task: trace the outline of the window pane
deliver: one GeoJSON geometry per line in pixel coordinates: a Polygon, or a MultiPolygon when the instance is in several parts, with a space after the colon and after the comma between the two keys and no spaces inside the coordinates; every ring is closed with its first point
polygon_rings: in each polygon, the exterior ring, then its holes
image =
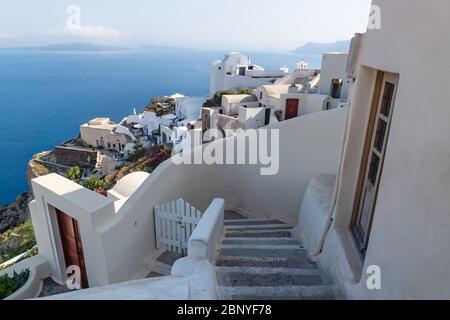
{"type": "Polygon", "coordinates": [[[375,138],[374,147],[381,153],[383,148],[384,140],[386,134],[387,124],[384,120],[380,119],[379,120],[375,138]]]}
{"type": "Polygon", "coordinates": [[[375,185],[376,179],[378,172],[379,167],[380,159],[375,153],[372,153],[372,156],[370,164],[368,178],[370,182],[374,185],[375,185]]]}
{"type": "Polygon", "coordinates": [[[390,112],[395,86],[393,83],[386,82],[382,101],[381,112],[384,116],[389,117],[390,113],[390,112]]]}

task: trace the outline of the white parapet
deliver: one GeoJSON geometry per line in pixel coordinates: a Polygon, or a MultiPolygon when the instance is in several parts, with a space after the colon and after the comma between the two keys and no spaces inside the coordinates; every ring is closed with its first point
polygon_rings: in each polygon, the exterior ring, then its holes
{"type": "Polygon", "coordinates": [[[37,297],[41,291],[43,284],[43,279],[47,277],[51,274],[51,269],[49,264],[45,258],[41,255],[37,255],[21,261],[5,269],[0,271],[0,276],[6,275],[13,276],[14,272],[18,274],[24,271],[29,270],[29,275],[28,279],[24,285],[12,294],[4,299],[7,300],[18,300],[29,299],[37,297]]]}
{"type": "Polygon", "coordinates": [[[304,195],[299,215],[298,225],[295,230],[295,235],[300,238],[311,253],[316,252],[319,248],[321,241],[329,216],[329,212],[335,185],[336,175],[332,174],[319,174],[311,180],[304,195]]]}
{"type": "Polygon", "coordinates": [[[221,235],[223,223],[224,215],[225,201],[222,199],[214,199],[206,211],[193,233],[188,244],[188,256],[196,258],[204,258],[213,263],[215,257],[216,245],[221,235]]]}

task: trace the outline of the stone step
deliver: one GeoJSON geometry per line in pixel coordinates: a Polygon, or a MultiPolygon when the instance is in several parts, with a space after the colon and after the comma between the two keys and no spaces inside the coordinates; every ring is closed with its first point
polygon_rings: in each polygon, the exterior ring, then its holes
{"type": "Polygon", "coordinates": [[[218,284],[224,286],[243,286],[256,287],[289,286],[307,286],[324,285],[329,283],[324,280],[320,274],[311,275],[297,274],[289,274],[284,272],[272,273],[253,273],[231,272],[225,272],[227,273],[218,274],[218,284]]]}
{"type": "Polygon", "coordinates": [[[175,261],[183,257],[181,254],[173,252],[166,250],[168,251],[162,251],[157,254],[156,257],[151,257],[144,259],[143,264],[146,269],[159,274],[166,275],[170,275],[172,267],[175,261]]]}
{"type": "Polygon", "coordinates": [[[151,272],[155,272],[159,274],[166,275],[170,275],[172,267],[173,266],[169,265],[159,262],[155,260],[147,260],[149,261],[144,261],[144,265],[145,269],[150,271],[151,272]]]}
{"type": "Polygon", "coordinates": [[[229,267],[225,266],[216,266],[216,272],[220,274],[227,273],[245,273],[249,274],[253,273],[264,274],[276,274],[283,273],[291,275],[323,275],[322,271],[318,269],[292,268],[288,269],[283,267],[249,267],[233,266],[229,267]]]}
{"type": "Polygon", "coordinates": [[[308,259],[307,251],[299,240],[292,237],[292,226],[275,219],[260,219],[250,218],[244,219],[240,216],[229,216],[224,222],[224,236],[218,248],[218,258],[216,262],[216,272],[218,283],[218,294],[220,299],[249,300],[275,300],[280,299],[287,300],[318,299],[325,300],[339,298],[330,277],[318,267],[316,263],[308,259]]]}
{"type": "Polygon", "coordinates": [[[243,220],[250,219],[246,216],[231,210],[225,210],[224,215],[224,219],[225,221],[234,220],[243,220]]]}
{"type": "Polygon", "coordinates": [[[275,238],[273,237],[280,238],[291,238],[292,234],[291,231],[283,230],[273,230],[267,231],[255,230],[251,231],[245,230],[241,230],[239,231],[231,231],[233,232],[227,231],[225,233],[225,237],[228,238],[232,237],[233,238],[239,237],[250,238],[275,238]]]}
{"type": "Polygon", "coordinates": [[[276,268],[244,267],[218,267],[216,270],[219,285],[228,287],[233,286],[263,287],[270,286],[305,286],[324,285],[330,283],[318,269],[298,269],[276,268]]]}
{"type": "Polygon", "coordinates": [[[280,224],[284,224],[284,223],[278,220],[260,219],[237,219],[233,220],[225,220],[224,223],[225,226],[230,226],[230,225],[234,226],[243,225],[261,225],[274,224],[278,225],[280,224]]]}
{"type": "Polygon", "coordinates": [[[272,258],[240,257],[234,257],[220,256],[216,262],[216,266],[233,267],[253,267],[276,268],[304,268],[312,269],[317,268],[317,264],[308,260],[307,258],[303,257],[279,258],[272,258]]]}
{"type": "Polygon", "coordinates": [[[307,253],[305,249],[299,248],[292,249],[290,248],[284,249],[264,248],[266,249],[244,248],[223,248],[219,250],[221,256],[234,257],[245,257],[268,258],[286,258],[284,259],[293,258],[307,258],[307,253]]]}
{"type": "Polygon", "coordinates": [[[339,298],[334,287],[330,285],[304,286],[264,286],[260,287],[240,286],[233,287],[219,286],[217,291],[220,299],[225,300],[332,300],[339,298]]]}
{"type": "Polygon", "coordinates": [[[152,271],[145,277],[148,278],[152,278],[161,277],[165,275],[154,271],[152,271]]]}
{"type": "Polygon", "coordinates": [[[296,239],[292,238],[248,238],[238,237],[234,238],[228,237],[222,241],[222,245],[298,245],[303,247],[300,241],[296,239]]]}
{"type": "Polygon", "coordinates": [[[224,226],[225,231],[229,232],[232,231],[238,231],[242,230],[249,231],[270,230],[280,230],[291,229],[294,227],[284,224],[268,224],[264,225],[236,225],[224,226]]]}
{"type": "Polygon", "coordinates": [[[220,245],[220,249],[303,249],[305,248],[301,245],[297,244],[289,244],[269,243],[266,243],[262,244],[224,244],[220,245]]]}

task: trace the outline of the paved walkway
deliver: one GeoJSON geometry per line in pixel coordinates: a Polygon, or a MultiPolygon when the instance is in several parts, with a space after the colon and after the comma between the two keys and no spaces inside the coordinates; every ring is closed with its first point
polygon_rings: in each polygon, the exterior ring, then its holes
{"type": "Polygon", "coordinates": [[[298,300],[303,299],[334,299],[339,296],[338,292],[327,275],[319,268],[317,264],[308,260],[307,252],[299,240],[292,238],[292,227],[276,220],[270,219],[248,219],[231,212],[226,212],[224,226],[224,237],[220,246],[220,251],[216,263],[218,283],[219,283],[218,292],[220,299],[246,300],[254,300],[265,299],[269,300],[280,299],[298,300]]]}

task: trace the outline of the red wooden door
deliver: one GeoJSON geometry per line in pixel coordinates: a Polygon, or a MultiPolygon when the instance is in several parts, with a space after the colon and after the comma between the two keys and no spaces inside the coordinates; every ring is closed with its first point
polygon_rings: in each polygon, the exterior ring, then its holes
{"type": "Polygon", "coordinates": [[[58,222],[60,233],[61,240],[64,253],[66,267],[73,265],[79,266],[81,273],[81,288],[88,288],[88,283],[84,257],[82,244],[79,229],[78,221],[74,219],[68,215],[57,209],[56,208],[58,222]]]}
{"type": "Polygon", "coordinates": [[[297,117],[298,116],[299,100],[300,99],[287,99],[286,102],[286,113],[285,120],[286,120],[297,117]]]}

